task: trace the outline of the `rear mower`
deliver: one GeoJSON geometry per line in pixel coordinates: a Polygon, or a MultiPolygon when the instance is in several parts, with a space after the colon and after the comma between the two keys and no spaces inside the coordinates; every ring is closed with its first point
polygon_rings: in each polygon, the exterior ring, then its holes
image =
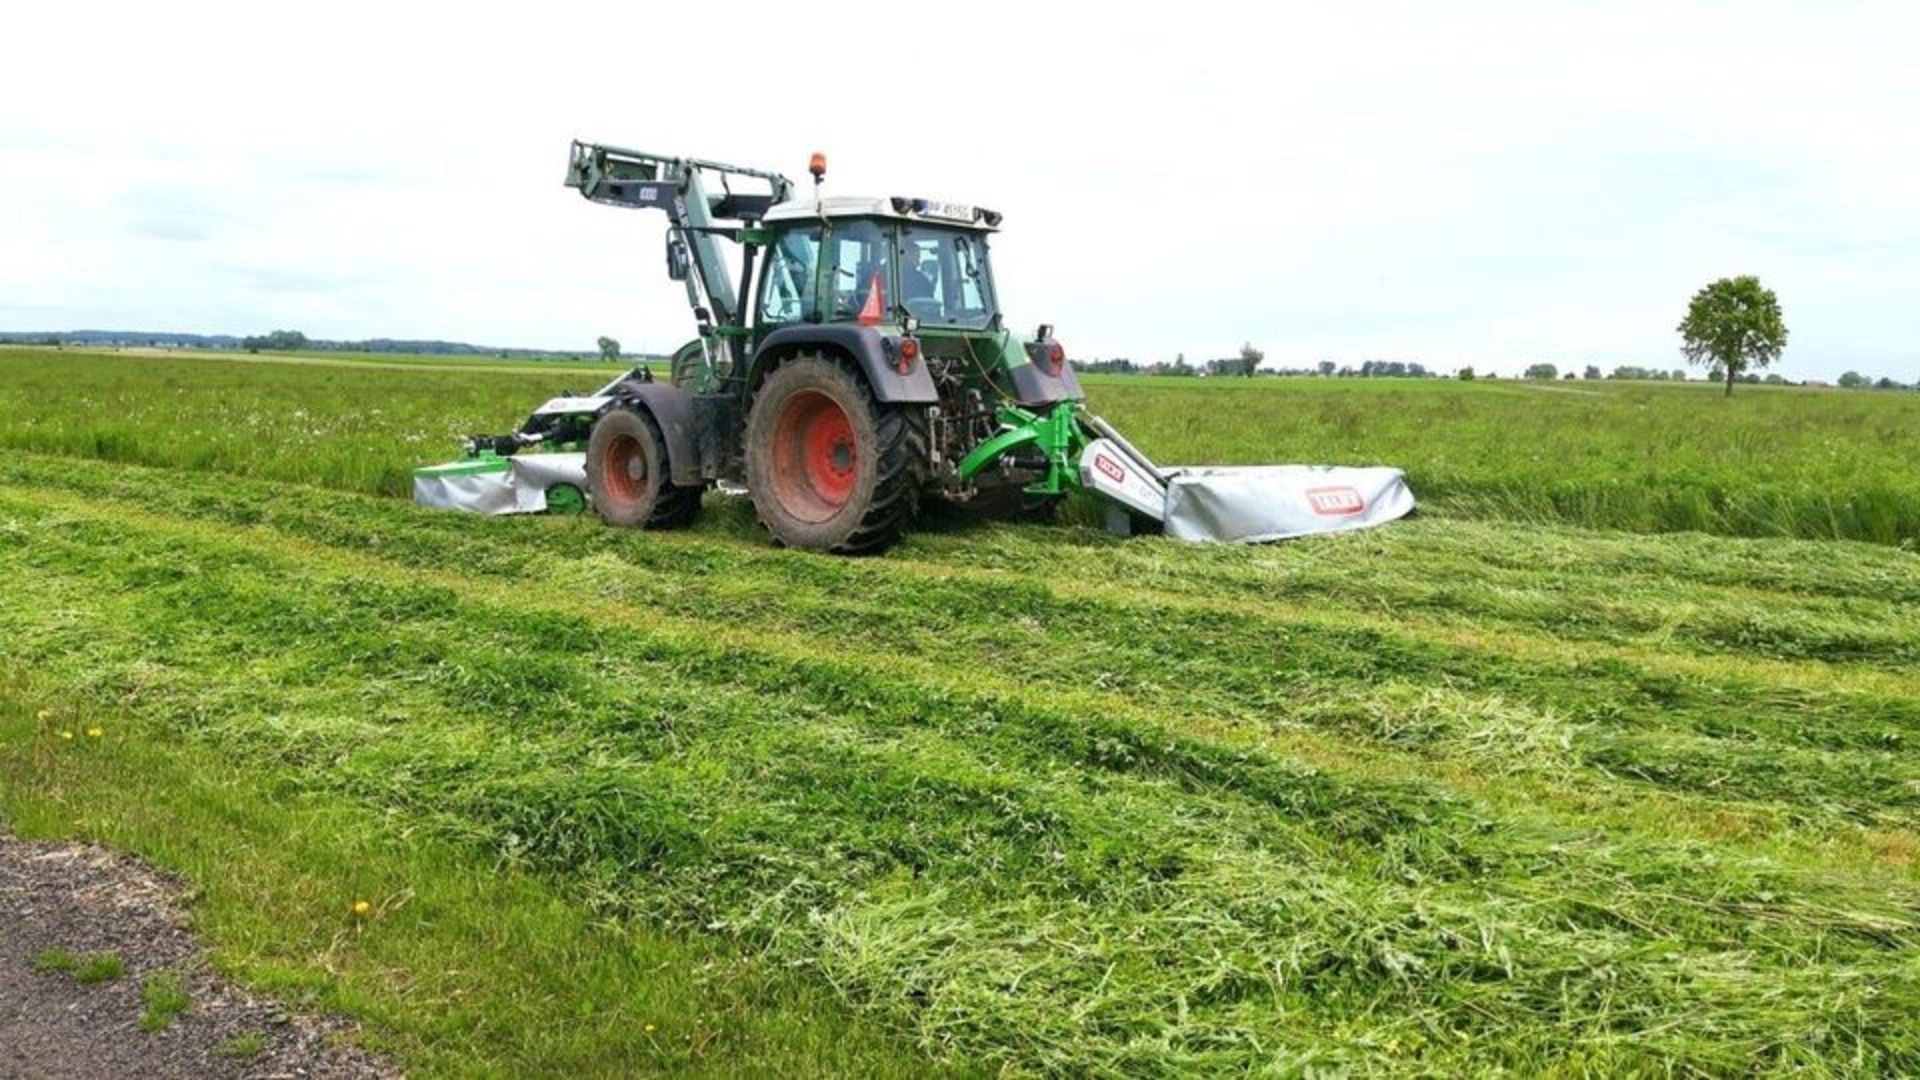
{"type": "Polygon", "coordinates": [[[783,545],[844,553],[877,552],[898,539],[927,497],[1042,518],[1072,491],[1104,496],[1114,528],[1157,527],[1184,539],[1261,540],[1377,524],[1410,511],[1413,502],[1397,469],[1284,466],[1163,470],[1085,406],[1081,385],[1050,325],[1021,341],[1005,327],[987,247],[1003,216],[986,208],[914,197],[823,197],[825,159],[813,155],[811,198],[795,198],[794,183],[778,173],[575,141],[565,182],[595,203],[665,212],[667,276],[685,285],[697,335],[673,355],[665,382],[643,364],[590,394],[552,398],[511,434],[469,438],[465,459],[415,472],[415,497],[422,504],[494,513],[591,507],[607,524],[663,529],[691,522],[709,485],[744,485],[765,528],[783,545]]]}

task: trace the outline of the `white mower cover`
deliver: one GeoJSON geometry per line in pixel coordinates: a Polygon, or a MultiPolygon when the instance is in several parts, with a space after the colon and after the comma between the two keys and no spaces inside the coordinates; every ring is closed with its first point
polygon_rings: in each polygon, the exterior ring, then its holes
{"type": "Polygon", "coordinates": [[[428,469],[416,470],[414,477],[414,500],[417,505],[492,515],[542,512],[547,509],[546,490],[557,484],[569,484],[584,492],[587,488],[583,453],[525,453],[503,459],[498,467],[476,470],[467,462],[454,462],[428,469]]]}
{"type": "Polygon", "coordinates": [[[1314,534],[1367,528],[1397,519],[1414,509],[1415,501],[1398,468],[1282,465],[1233,467],[1215,466],[1155,468],[1104,437],[1091,443],[1080,458],[1081,479],[1087,487],[1143,515],[1162,522],[1166,536],[1189,541],[1260,543],[1314,534]]]}

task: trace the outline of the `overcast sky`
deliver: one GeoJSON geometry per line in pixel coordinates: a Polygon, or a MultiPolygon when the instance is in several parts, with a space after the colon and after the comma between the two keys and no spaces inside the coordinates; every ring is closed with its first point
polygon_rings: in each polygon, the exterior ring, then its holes
{"type": "Polygon", "coordinates": [[[1003,210],[994,261],[1011,326],[1053,321],[1074,355],[1206,359],[1254,341],[1276,363],[1387,358],[1516,370],[1528,361],[1680,366],[1674,330],[1692,290],[1718,276],[1754,272],[1779,293],[1793,337],[1780,370],[1797,379],[1847,370],[1920,379],[1920,7],[1910,3],[1152,5],[1139,17],[1099,4],[1056,15],[1039,4],[726,4],[529,4],[513,19],[473,3],[442,10],[397,3],[267,4],[14,5],[0,78],[0,329],[128,328],[243,333],[294,327],[316,337],[439,337],[498,345],[585,348],[606,332],[633,349],[668,350],[691,333],[681,289],[663,276],[660,216],[591,205],[560,185],[572,136],[775,168],[802,179],[810,150],[828,153],[830,194],[924,194],[1003,210]]]}

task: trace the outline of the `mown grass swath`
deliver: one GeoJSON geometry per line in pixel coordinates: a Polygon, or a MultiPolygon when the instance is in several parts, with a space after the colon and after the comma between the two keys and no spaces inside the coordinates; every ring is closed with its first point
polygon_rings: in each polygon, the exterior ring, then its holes
{"type": "Polygon", "coordinates": [[[849,1017],[827,991],[742,956],[721,939],[685,940],[630,920],[615,923],[594,913],[563,880],[547,882],[472,845],[434,840],[388,812],[289,782],[285,773],[202,740],[183,740],[161,727],[128,726],[113,702],[93,703],[52,683],[11,674],[0,680],[0,821],[19,836],[85,836],[146,857],[189,884],[193,927],[224,972],[305,1010],[343,1012],[364,1025],[355,1037],[420,1077],[625,1076],[669,1071],[682,1076],[797,1075],[925,1076],[946,1071],[849,1017]],[[106,724],[103,738],[51,751],[48,726],[106,724]],[[351,915],[354,897],[373,897],[373,914],[351,915]]]}
{"type": "MultiPolygon", "coordinates": [[[[1856,539],[1912,547],[1920,536],[1920,395],[1747,387],[1725,401],[1706,386],[1373,380],[1206,380],[1107,376],[1086,379],[1095,406],[1152,455],[1165,462],[1393,464],[1403,467],[1423,505],[1458,515],[1662,532],[1856,539]]],[[[439,369],[424,363],[386,364],[109,355],[10,349],[0,353],[0,446],[233,473],[395,495],[407,493],[411,468],[454,455],[461,435],[509,429],[537,403],[561,390],[590,388],[602,375],[581,366],[439,369]]]]}
{"type": "Polygon", "coordinates": [[[708,523],[688,535],[630,534],[582,520],[475,520],[322,489],[17,453],[0,465],[0,630],[17,660],[84,700],[112,704],[140,731],[214,749],[306,795],[330,796],[546,876],[606,914],[741,947],[826,989],[937,1060],[1072,1074],[1327,1067],[1385,1071],[1911,1071],[1920,1065],[1920,889],[1916,869],[1915,556],[1878,545],[1595,534],[1427,518],[1374,533],[1250,551],[1111,540],[1088,529],[997,528],[920,533],[888,560],[826,560],[767,548],[743,509],[712,501],[708,523]]]}

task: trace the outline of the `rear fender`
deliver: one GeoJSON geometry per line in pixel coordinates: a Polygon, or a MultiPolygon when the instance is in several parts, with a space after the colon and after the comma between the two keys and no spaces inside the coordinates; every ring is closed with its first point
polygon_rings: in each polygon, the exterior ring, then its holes
{"type": "Polygon", "coordinates": [[[837,352],[848,356],[860,370],[878,401],[891,404],[937,404],[939,395],[924,363],[915,362],[904,376],[897,370],[887,352],[883,337],[877,329],[867,326],[836,324],[804,324],[782,328],[768,335],[755,351],[748,379],[749,392],[784,358],[796,352],[814,350],[837,352]]]}

